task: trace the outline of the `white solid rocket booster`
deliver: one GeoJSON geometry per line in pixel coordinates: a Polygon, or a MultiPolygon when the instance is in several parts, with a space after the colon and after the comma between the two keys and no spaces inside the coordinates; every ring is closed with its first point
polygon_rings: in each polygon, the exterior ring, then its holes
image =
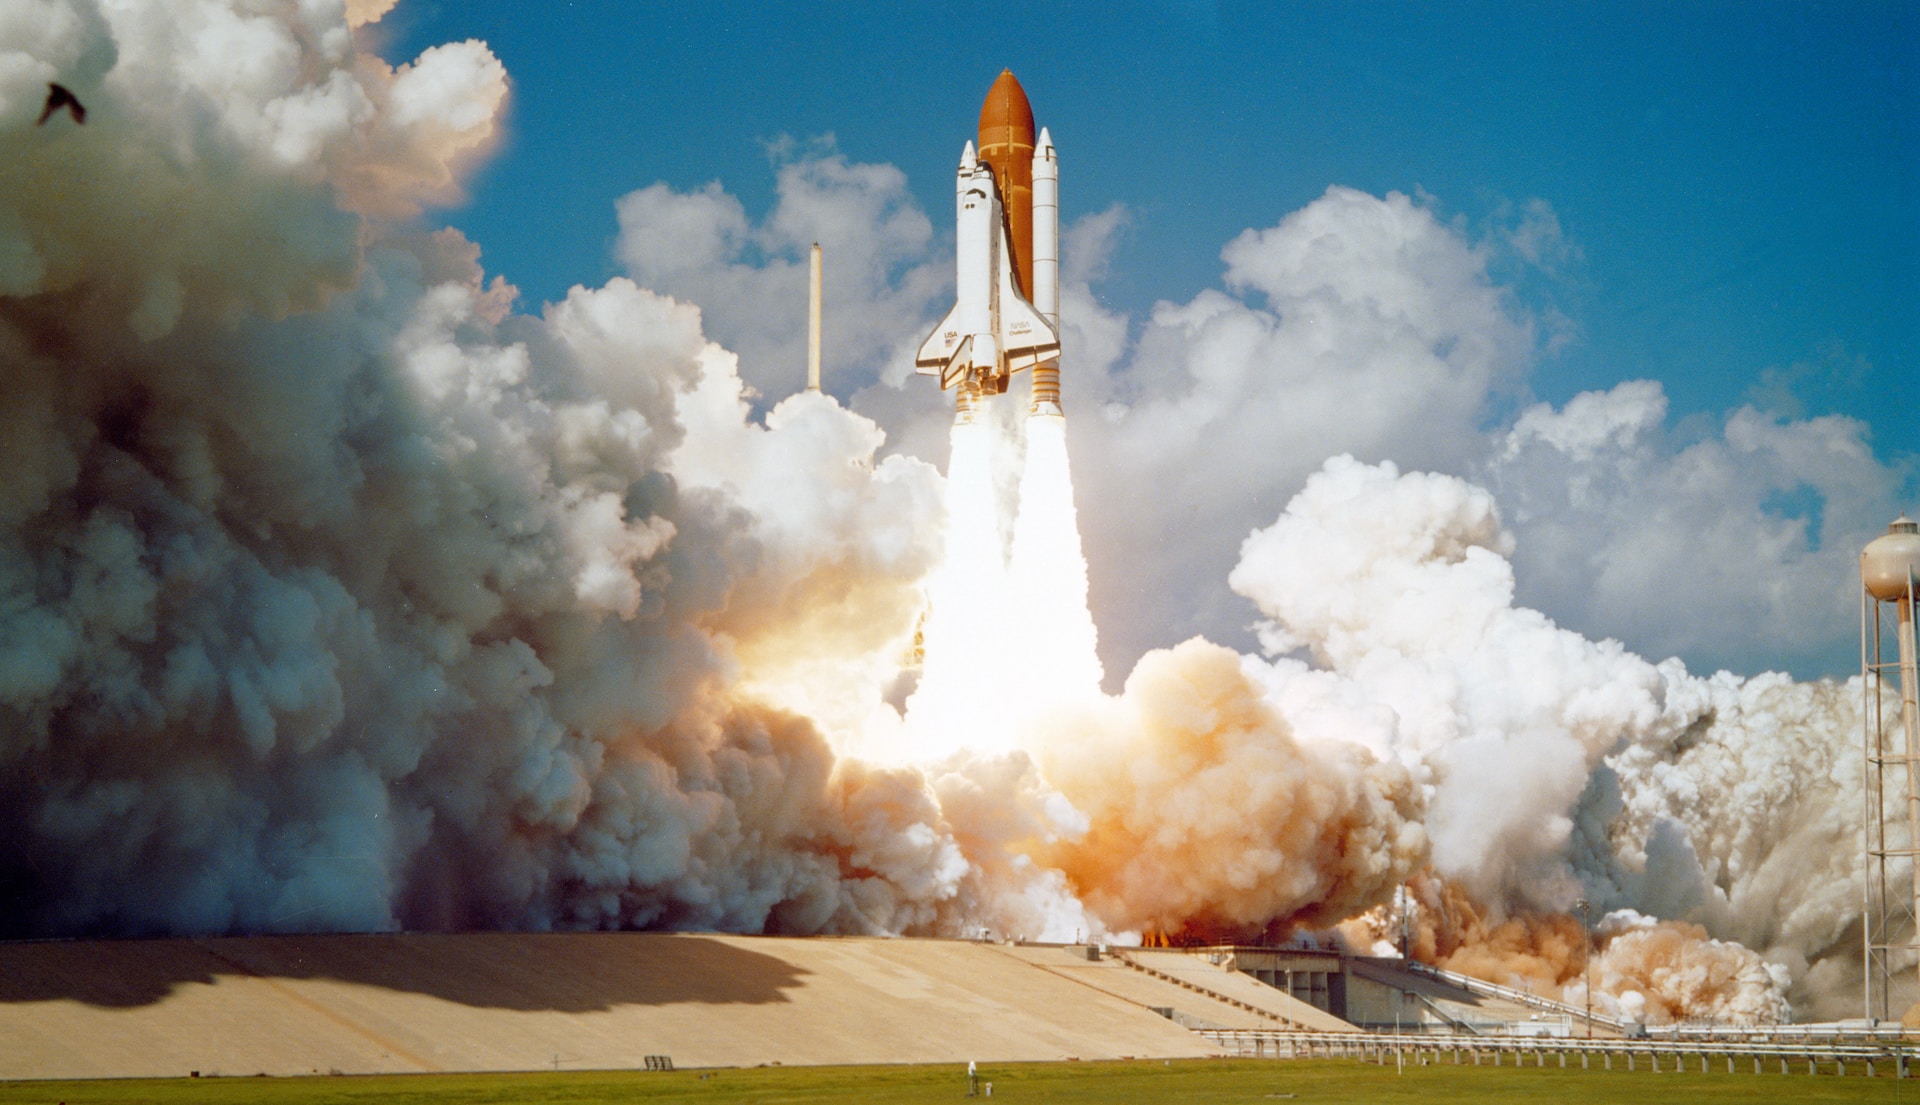
{"type": "MultiPolygon", "coordinates": [[[[1059,325],[1058,248],[1058,165],[1056,152],[1047,129],[1042,127],[1032,161],[1033,303],[1057,334],[1059,325]]],[[[1033,368],[1031,415],[1063,416],[1059,393],[1059,358],[1057,348],[1053,357],[1033,368]]]]}

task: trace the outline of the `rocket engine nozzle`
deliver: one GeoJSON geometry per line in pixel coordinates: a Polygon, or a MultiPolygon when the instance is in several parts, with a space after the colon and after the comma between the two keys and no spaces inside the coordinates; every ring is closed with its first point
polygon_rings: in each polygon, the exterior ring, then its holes
{"type": "Polygon", "coordinates": [[[955,425],[972,425],[979,419],[986,398],[976,380],[970,378],[956,387],[956,404],[955,425]]]}
{"type": "Polygon", "coordinates": [[[1057,359],[1035,366],[1031,381],[1031,403],[1029,414],[1033,416],[1064,416],[1060,403],[1059,380],[1059,364],[1057,359]]]}

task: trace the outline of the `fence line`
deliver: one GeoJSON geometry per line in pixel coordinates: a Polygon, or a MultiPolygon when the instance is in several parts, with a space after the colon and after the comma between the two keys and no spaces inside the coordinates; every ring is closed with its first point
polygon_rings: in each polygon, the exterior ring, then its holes
{"type": "Polygon", "coordinates": [[[1839,1022],[1841,1023],[1739,1026],[1735,1025],[1679,1024],[1647,1027],[1644,1031],[1649,1038],[1709,1041],[1718,1040],[1740,1041],[1745,1040],[1827,1042],[1842,1042],[1858,1040],[1883,1041],[1906,1040],[1906,1032],[1900,1024],[1870,1024],[1863,1022],[1839,1022]]]}
{"type": "Polygon", "coordinates": [[[1206,1029],[1195,1033],[1242,1058],[1357,1058],[1376,1062],[1405,1061],[1408,1056],[1455,1064],[1510,1061],[1521,1067],[1532,1057],[1535,1066],[1545,1067],[1550,1055],[1564,1069],[1575,1056],[1586,1070],[1597,1060],[1609,1071],[1621,1062],[1626,1070],[1708,1070],[1721,1064],[1728,1074],[1750,1061],[1753,1073],[1804,1069],[1810,1075],[1830,1066],[1844,1076],[1850,1063],[1871,1077],[1883,1065],[1901,1078],[1913,1076],[1913,1051],[1903,1043],[1871,1040],[1837,1041],[1824,1044],[1757,1041],[1664,1041],[1648,1039],[1604,1039],[1449,1037],[1414,1034],[1289,1032],[1285,1031],[1206,1029]]]}
{"type": "MultiPolygon", "coordinates": [[[[1647,1038],[1712,1041],[1795,1040],[1811,1042],[1834,1043],[1858,1039],[1878,1041],[1904,1041],[1905,1031],[1901,1025],[1857,1022],[1818,1024],[1751,1025],[1679,1024],[1641,1027],[1596,1011],[1591,1017],[1592,1023],[1624,1032],[1643,1032],[1647,1038]]],[[[1486,996],[1495,997],[1585,1020],[1589,1014],[1580,1006],[1409,960],[1405,965],[1408,970],[1486,996]]]]}

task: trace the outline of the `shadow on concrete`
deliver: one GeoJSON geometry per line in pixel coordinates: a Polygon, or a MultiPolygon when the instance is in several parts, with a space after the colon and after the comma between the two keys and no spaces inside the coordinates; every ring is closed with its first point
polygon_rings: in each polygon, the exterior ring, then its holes
{"type": "Polygon", "coordinates": [[[786,995],[809,971],[782,959],[708,935],[623,933],[537,934],[480,933],[476,934],[386,934],[0,943],[0,1004],[70,1000],[101,1007],[132,1008],[161,1002],[185,984],[214,984],[224,976],[269,980],[325,980],[426,995],[473,1007],[525,1011],[594,1012],[625,1005],[750,1004],[789,1001],[786,995]]]}
{"type": "Polygon", "coordinates": [[[1393,988],[1416,994],[1431,1000],[1441,1000],[1464,1006],[1480,1007],[1486,1004],[1479,994],[1443,980],[1410,971],[1399,965],[1399,961],[1385,958],[1356,956],[1349,959],[1349,965],[1355,974],[1393,988]]]}

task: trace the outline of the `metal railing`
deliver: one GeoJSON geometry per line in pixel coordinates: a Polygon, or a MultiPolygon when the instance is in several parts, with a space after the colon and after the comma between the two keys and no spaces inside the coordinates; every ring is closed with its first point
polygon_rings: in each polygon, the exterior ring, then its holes
{"type": "Polygon", "coordinates": [[[1728,1074],[1751,1063],[1752,1073],[1831,1072],[1846,1075],[1849,1065],[1871,1076],[1884,1068],[1903,1078],[1915,1074],[1914,1049],[1904,1042],[1867,1040],[1803,1041],[1664,1041],[1648,1039],[1576,1039],[1541,1037],[1450,1037],[1412,1034],[1358,1033],[1311,1033],[1258,1030],[1208,1030],[1196,1030],[1196,1034],[1238,1057],[1283,1059],[1342,1058],[1382,1063],[1420,1061],[1503,1065],[1507,1062],[1545,1067],[1550,1056],[1564,1069],[1576,1058],[1584,1070],[1598,1063],[1606,1069],[1665,1071],[1697,1070],[1705,1074],[1720,1064],[1728,1074]]]}
{"type": "Polygon", "coordinates": [[[1898,1023],[1834,1023],[1767,1025],[1677,1024],[1645,1027],[1648,1038],[1696,1041],[1746,1041],[1828,1043],[1859,1041],[1898,1041],[1907,1039],[1905,1030],[1898,1023]]]}
{"type": "MultiPolygon", "coordinates": [[[[1811,1024],[1748,1025],[1683,1023],[1645,1026],[1597,1012],[1591,1015],[1593,1023],[1624,1032],[1643,1033],[1649,1039],[1701,1041],[1768,1041],[1830,1044],[1848,1041],[1898,1041],[1906,1039],[1905,1030],[1897,1023],[1846,1022],[1811,1024]]],[[[1406,962],[1407,970],[1486,996],[1495,997],[1584,1021],[1588,1015],[1583,1007],[1413,961],[1406,962]]]]}

